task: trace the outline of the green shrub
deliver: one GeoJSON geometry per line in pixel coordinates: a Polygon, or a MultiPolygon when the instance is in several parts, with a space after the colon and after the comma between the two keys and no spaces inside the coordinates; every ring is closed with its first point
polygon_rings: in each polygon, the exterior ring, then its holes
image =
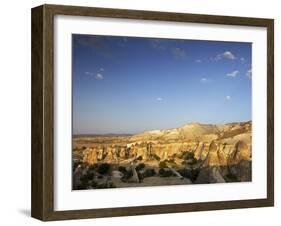
{"type": "Polygon", "coordinates": [[[160,178],[161,177],[168,177],[173,176],[173,172],[169,169],[167,169],[161,168],[159,171],[160,178]]]}
{"type": "Polygon", "coordinates": [[[141,161],[143,160],[143,157],[142,156],[138,156],[136,159],[136,160],[141,161]]]}
{"type": "Polygon", "coordinates": [[[107,174],[109,171],[111,167],[110,164],[106,163],[103,163],[99,165],[97,171],[99,172],[97,173],[103,174],[107,174]]]}
{"type": "Polygon", "coordinates": [[[128,172],[127,171],[126,167],[122,166],[119,166],[118,169],[120,172],[124,174],[128,172]]]}
{"type": "Polygon", "coordinates": [[[187,165],[185,164],[193,165],[197,163],[198,161],[195,157],[194,153],[190,152],[184,152],[181,157],[181,158],[185,160],[182,162],[182,165],[187,165]]]}
{"type": "Polygon", "coordinates": [[[138,178],[140,183],[143,181],[144,177],[143,173],[137,172],[138,178]]]}
{"type": "Polygon", "coordinates": [[[77,186],[79,190],[87,189],[89,186],[91,182],[94,178],[95,174],[94,176],[94,173],[88,173],[86,174],[81,176],[80,179],[80,184],[77,186]]]}
{"type": "Polygon", "coordinates": [[[125,182],[133,176],[133,171],[131,170],[126,170],[128,171],[124,172],[122,177],[121,180],[125,182]]]}
{"type": "Polygon", "coordinates": [[[179,169],[178,172],[179,173],[184,177],[190,179],[193,183],[197,178],[199,174],[200,170],[201,169],[179,169]]]}
{"type": "Polygon", "coordinates": [[[92,164],[89,166],[89,170],[96,170],[98,166],[97,164],[92,164]]]}
{"type": "Polygon", "coordinates": [[[155,160],[160,161],[161,159],[158,155],[154,154],[152,156],[155,160]]]}
{"type": "Polygon", "coordinates": [[[95,188],[97,186],[97,182],[93,180],[91,183],[91,186],[95,188]]]}
{"type": "Polygon", "coordinates": [[[91,172],[87,172],[87,173],[83,175],[80,177],[80,181],[89,181],[93,179],[94,179],[95,174],[91,172]]]}
{"type": "Polygon", "coordinates": [[[97,178],[99,179],[103,179],[103,175],[98,175],[97,178]]]}
{"type": "Polygon", "coordinates": [[[193,152],[187,152],[189,151],[185,152],[184,152],[182,156],[182,158],[186,160],[192,159],[196,158],[195,157],[193,152]]]}
{"type": "Polygon", "coordinates": [[[168,167],[166,163],[166,161],[161,161],[159,164],[159,168],[167,168],[168,167]]]}
{"type": "Polygon", "coordinates": [[[146,169],[143,175],[144,178],[147,177],[155,176],[156,174],[155,170],[153,168],[149,168],[147,169],[146,169]]]}
{"type": "Polygon", "coordinates": [[[225,182],[239,182],[239,180],[236,175],[230,173],[228,174],[223,178],[227,181],[225,182]]]}
{"type": "Polygon", "coordinates": [[[136,168],[137,171],[141,170],[145,168],[145,164],[143,163],[141,163],[137,165],[136,168]]]}

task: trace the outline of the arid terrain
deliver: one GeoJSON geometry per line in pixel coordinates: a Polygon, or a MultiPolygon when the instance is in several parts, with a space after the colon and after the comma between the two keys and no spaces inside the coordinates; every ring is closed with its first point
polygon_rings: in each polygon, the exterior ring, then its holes
{"type": "Polygon", "coordinates": [[[77,135],[73,137],[73,190],[104,188],[112,188],[169,185],[192,184],[225,183],[226,182],[244,182],[251,181],[251,154],[252,122],[247,122],[231,123],[222,125],[218,125],[191,123],[178,128],[161,130],[148,131],[133,135],[129,135],[125,134],[119,135],[110,134],[106,135],[77,135]]]}

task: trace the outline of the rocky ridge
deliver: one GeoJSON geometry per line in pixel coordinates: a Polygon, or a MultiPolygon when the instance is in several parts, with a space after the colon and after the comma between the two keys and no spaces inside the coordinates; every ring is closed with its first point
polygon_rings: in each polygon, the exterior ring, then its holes
{"type": "MultiPolygon", "coordinates": [[[[122,174],[117,166],[125,166],[132,174],[127,182],[136,183],[140,183],[138,176],[143,173],[137,168],[137,164],[144,164],[146,170],[153,169],[157,175],[174,175],[174,184],[205,183],[217,183],[229,181],[251,181],[251,136],[252,124],[249,120],[248,122],[231,123],[222,125],[209,125],[196,123],[188,124],[178,128],[161,130],[148,131],[131,136],[89,137],[79,137],[74,139],[74,144],[73,156],[74,162],[81,163],[88,165],[105,164],[110,164],[115,166],[111,177],[116,178],[122,174]],[[180,178],[181,182],[176,182],[180,178]]],[[[144,181],[152,180],[148,176],[144,181]]],[[[74,169],[79,171],[78,168],[74,169]]],[[[118,185],[123,186],[123,184],[118,185]]]]}
{"type": "Polygon", "coordinates": [[[99,162],[99,161],[111,163],[119,163],[126,160],[141,157],[144,162],[149,161],[156,156],[160,158],[160,162],[185,152],[191,152],[195,154],[196,159],[204,161],[204,165],[208,166],[233,164],[238,162],[243,159],[246,160],[251,160],[251,122],[246,122],[244,123],[235,123],[218,126],[214,125],[194,124],[189,124],[179,128],[174,129],[149,131],[132,136],[123,141],[119,141],[119,143],[112,142],[108,144],[93,143],[83,149],[83,161],[92,164],[99,162]]]}

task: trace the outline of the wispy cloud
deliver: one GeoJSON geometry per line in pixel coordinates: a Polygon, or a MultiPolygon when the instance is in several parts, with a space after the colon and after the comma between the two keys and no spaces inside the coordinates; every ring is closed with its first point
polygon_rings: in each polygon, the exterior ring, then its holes
{"type": "Polygon", "coordinates": [[[195,60],[196,63],[200,63],[203,62],[199,59],[195,60]]]}
{"type": "Polygon", "coordinates": [[[235,78],[237,75],[238,77],[239,71],[237,70],[234,71],[230,73],[227,73],[226,76],[235,78]]]}
{"type": "Polygon", "coordinates": [[[160,51],[166,50],[166,47],[162,44],[162,40],[158,39],[149,39],[149,42],[152,47],[157,50],[162,50],[160,51]]]}
{"type": "Polygon", "coordinates": [[[161,101],[165,100],[161,97],[156,98],[157,101],[161,101]]]}
{"type": "Polygon", "coordinates": [[[232,97],[228,95],[224,98],[226,98],[226,100],[230,100],[231,98],[232,97]]]}
{"type": "Polygon", "coordinates": [[[84,35],[76,34],[72,37],[74,37],[74,44],[77,44],[81,46],[88,47],[86,48],[102,49],[106,47],[105,39],[103,37],[99,36],[89,35],[84,35]]]}
{"type": "Polygon", "coordinates": [[[223,53],[218,54],[215,58],[215,60],[227,59],[231,60],[235,60],[236,58],[236,57],[233,53],[229,51],[226,51],[223,53]]]}
{"type": "Polygon", "coordinates": [[[109,41],[111,37],[107,36],[86,35],[84,35],[76,34],[74,35],[73,36],[73,42],[74,48],[79,48],[84,47],[90,50],[92,50],[96,53],[101,55],[106,58],[111,58],[112,56],[111,46],[109,45],[108,44],[108,39],[109,41]]]}
{"type": "Polygon", "coordinates": [[[210,80],[204,77],[200,79],[200,82],[205,83],[210,82],[210,80]]]}
{"type": "Polygon", "coordinates": [[[105,69],[101,67],[98,71],[97,73],[88,71],[83,72],[86,73],[84,74],[88,76],[92,76],[97,80],[103,80],[104,78],[103,74],[104,70],[105,69]]]}
{"type": "Polygon", "coordinates": [[[245,62],[245,58],[241,57],[240,60],[243,64],[245,62]]]}
{"type": "Polygon", "coordinates": [[[98,80],[103,80],[104,78],[104,77],[101,73],[97,73],[95,76],[95,79],[98,80]]]}
{"type": "Polygon", "coordinates": [[[250,69],[246,72],[246,76],[250,79],[252,78],[252,69],[250,69]]]}
{"type": "Polygon", "coordinates": [[[95,74],[92,72],[87,71],[86,70],[85,75],[91,76],[95,74]]]}
{"type": "Polygon", "coordinates": [[[176,48],[172,48],[171,51],[173,55],[177,58],[185,58],[186,57],[186,53],[185,50],[177,47],[176,48]]]}

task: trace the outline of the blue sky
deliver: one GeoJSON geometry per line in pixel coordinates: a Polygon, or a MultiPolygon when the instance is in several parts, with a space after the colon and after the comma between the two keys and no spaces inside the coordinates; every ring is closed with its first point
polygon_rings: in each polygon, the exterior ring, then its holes
{"type": "Polygon", "coordinates": [[[72,43],[73,119],[73,134],[136,133],[147,130],[179,127],[185,124],[193,122],[218,124],[224,123],[251,120],[251,43],[206,41],[194,40],[164,39],[128,37],[84,35],[73,34],[72,43]]]}

